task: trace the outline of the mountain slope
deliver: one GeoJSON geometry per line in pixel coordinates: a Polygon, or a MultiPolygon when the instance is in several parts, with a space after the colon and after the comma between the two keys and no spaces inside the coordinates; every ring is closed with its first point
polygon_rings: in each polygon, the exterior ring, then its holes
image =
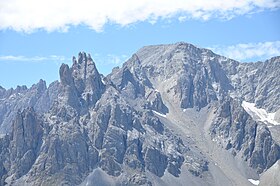
{"type": "Polygon", "coordinates": [[[31,105],[32,89],[24,88],[25,94],[17,99],[21,101],[13,102],[5,89],[1,89],[1,107],[0,114],[3,118],[0,127],[7,133],[0,138],[1,157],[0,162],[0,170],[1,186],[5,183],[15,185],[84,185],[97,183],[105,185],[186,185],[251,185],[250,179],[258,180],[261,173],[269,171],[280,158],[279,131],[277,123],[264,122],[256,117],[255,109],[244,108],[242,102],[255,103],[256,107],[264,109],[269,113],[273,113],[274,119],[278,122],[280,93],[279,76],[280,57],[273,58],[265,62],[251,63],[241,63],[218,55],[206,49],[201,49],[187,43],[175,43],[177,44],[148,46],[141,49],[136,53],[120,68],[115,68],[106,78],[99,74],[90,55],[79,53],[78,58],[73,58],[73,66],[62,64],[59,71],[61,81],[52,84],[48,89],[44,84],[31,105]],[[4,103],[14,105],[9,112],[3,107],[4,103]],[[12,108],[25,110],[16,112],[12,108]],[[13,115],[14,121],[10,120],[13,115]]]}

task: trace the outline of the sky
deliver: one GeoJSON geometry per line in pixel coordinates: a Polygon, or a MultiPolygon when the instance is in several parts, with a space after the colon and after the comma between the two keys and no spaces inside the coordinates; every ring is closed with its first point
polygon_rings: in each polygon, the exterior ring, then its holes
{"type": "Polygon", "coordinates": [[[42,79],[46,80],[47,84],[59,79],[58,72],[60,65],[64,63],[71,65],[72,56],[76,56],[81,50],[91,54],[99,71],[105,75],[111,72],[113,67],[120,66],[134,53],[142,47],[147,45],[164,44],[183,42],[191,43],[199,47],[208,48],[221,55],[243,62],[263,61],[272,57],[280,55],[280,0],[163,0],[101,0],[103,2],[92,0],[0,0],[0,85],[6,89],[20,85],[27,85],[28,87],[42,79]]]}

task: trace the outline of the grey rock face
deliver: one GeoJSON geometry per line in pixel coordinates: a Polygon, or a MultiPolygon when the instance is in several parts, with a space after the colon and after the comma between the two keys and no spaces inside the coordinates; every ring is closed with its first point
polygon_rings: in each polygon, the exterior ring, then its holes
{"type": "Polygon", "coordinates": [[[147,169],[151,172],[160,177],[164,175],[164,172],[167,167],[167,157],[160,152],[160,151],[155,149],[151,149],[149,148],[146,153],[145,158],[147,162],[147,169]]]}
{"type": "Polygon", "coordinates": [[[280,123],[280,108],[275,114],[274,119],[278,122],[280,123]]]}
{"type": "Polygon", "coordinates": [[[232,154],[236,155],[240,152],[245,161],[247,161],[250,166],[255,169],[260,173],[272,166],[280,157],[280,149],[279,147],[272,138],[271,134],[268,128],[258,123],[252,119],[240,105],[241,104],[233,100],[229,100],[224,102],[218,111],[218,116],[213,123],[211,130],[212,137],[220,141],[226,149],[231,150],[232,154]],[[219,136],[221,138],[216,138],[219,136]]]}
{"type": "Polygon", "coordinates": [[[172,142],[179,149],[174,149],[174,151],[181,155],[175,157],[171,154],[167,154],[161,145],[165,140],[170,141],[173,136],[172,134],[167,135],[163,124],[154,116],[152,112],[140,112],[131,107],[118,92],[117,90],[112,87],[105,92],[97,103],[96,108],[92,115],[94,125],[92,126],[92,140],[97,148],[101,150],[99,166],[110,175],[117,176],[124,174],[128,176],[130,181],[124,180],[127,184],[147,183],[147,179],[145,182],[142,176],[137,176],[136,178],[135,174],[140,175],[145,171],[145,169],[161,177],[166,170],[172,174],[177,176],[179,175],[183,160],[183,150],[178,150],[186,148],[176,137],[172,142]],[[151,137],[150,130],[160,135],[157,137],[151,137]],[[162,158],[157,157],[160,154],[162,158]],[[164,163],[161,168],[161,163],[164,163]]]}
{"type": "Polygon", "coordinates": [[[3,136],[5,137],[0,138],[0,185],[4,185],[7,174],[9,170],[9,164],[7,164],[7,157],[9,156],[9,152],[8,149],[10,141],[10,137],[7,135],[3,136]]]}
{"type": "Polygon", "coordinates": [[[74,125],[78,123],[72,123],[72,121],[63,126],[62,125],[60,130],[57,125],[54,125],[44,140],[44,144],[42,145],[40,154],[37,159],[36,163],[34,164],[32,169],[29,173],[27,182],[32,183],[35,185],[40,184],[38,185],[60,184],[75,185],[81,182],[85,176],[96,164],[98,160],[98,153],[95,147],[94,147],[86,141],[87,136],[81,132],[79,127],[74,125]]]}
{"type": "Polygon", "coordinates": [[[102,82],[101,77],[98,71],[97,70],[95,65],[90,55],[88,53],[88,57],[85,53],[79,53],[78,62],[77,62],[74,57],[73,62],[72,71],[72,75],[74,78],[74,82],[79,94],[81,94],[82,98],[90,105],[95,104],[98,99],[99,99],[101,95],[104,90],[104,85],[102,82]]]}
{"type": "Polygon", "coordinates": [[[58,103],[62,103],[70,106],[78,112],[85,112],[88,107],[92,107],[101,96],[102,93],[104,92],[105,86],[102,82],[100,74],[98,72],[94,63],[89,54],[88,56],[84,53],[79,53],[78,61],[73,57],[73,64],[71,68],[66,64],[62,64],[59,71],[61,83],[63,91],[60,94],[60,98],[58,103]]]}
{"type": "Polygon", "coordinates": [[[12,180],[15,180],[28,173],[35,161],[39,153],[40,148],[42,143],[43,130],[41,122],[36,115],[34,109],[30,108],[26,108],[23,112],[18,112],[15,119],[13,123],[13,131],[11,135],[7,135],[1,138],[0,142],[1,156],[0,162],[1,166],[1,175],[0,173],[1,181],[1,185],[4,185],[6,178],[9,177],[10,185],[12,180]]]}
{"type": "Polygon", "coordinates": [[[156,90],[152,90],[147,96],[146,98],[148,102],[146,106],[146,107],[156,111],[164,114],[168,113],[168,108],[164,104],[162,100],[161,94],[157,91],[156,90]]]}
{"type": "Polygon", "coordinates": [[[41,124],[36,117],[35,112],[32,108],[28,108],[28,109],[23,111],[22,113],[18,113],[14,122],[13,127],[12,140],[9,148],[11,149],[10,155],[11,165],[11,170],[16,170],[16,172],[11,172],[16,179],[26,174],[30,169],[37,157],[40,147],[42,143],[42,138],[43,132],[41,124]]]}
{"type": "Polygon", "coordinates": [[[280,147],[272,139],[270,131],[266,128],[262,126],[258,126],[259,128],[258,127],[255,143],[255,147],[250,160],[250,166],[257,169],[258,173],[259,171],[260,173],[269,168],[280,158],[280,147]]]}
{"type": "Polygon", "coordinates": [[[220,97],[221,97],[234,87],[230,86],[230,81],[219,62],[221,58],[210,51],[205,49],[199,49],[190,44],[183,43],[179,43],[174,45],[156,46],[150,46],[140,49],[137,53],[138,58],[141,62],[142,68],[146,70],[146,73],[149,78],[161,82],[165,82],[169,84],[166,91],[170,94],[170,99],[175,98],[181,108],[190,108],[195,107],[199,110],[211,102],[216,101],[220,97]]]}
{"type": "Polygon", "coordinates": [[[229,64],[227,61],[222,62],[221,64],[225,70],[235,90],[233,95],[237,98],[238,97],[244,99],[249,102],[253,102],[256,103],[256,106],[266,109],[269,112],[276,112],[279,108],[279,87],[280,85],[278,80],[279,78],[280,57],[274,57],[264,62],[248,63],[239,63],[235,61],[231,61],[229,64]]]}
{"type": "Polygon", "coordinates": [[[186,43],[143,47],[120,68],[115,68],[106,78],[98,72],[91,56],[83,52],[79,53],[77,60],[74,56],[72,67],[62,64],[59,70],[60,82],[53,82],[48,88],[43,80],[29,89],[24,86],[6,90],[0,87],[0,128],[9,134],[0,136],[0,186],[6,183],[16,185],[65,185],[94,184],[99,175],[98,184],[135,185],[153,185],[155,180],[168,181],[184,180],[181,176],[187,176],[187,180],[197,180],[203,185],[214,185],[224,179],[213,181],[217,170],[224,172],[214,162],[209,152],[214,143],[230,152],[232,157],[241,157],[240,161],[244,162],[258,173],[263,173],[280,159],[280,148],[266,125],[253,119],[240,105],[243,100],[253,103],[269,112],[276,112],[274,120],[278,120],[279,101],[279,56],[265,62],[251,63],[242,63],[217,55],[206,49],[201,49],[186,43]],[[209,115],[194,117],[192,113],[205,113],[209,115]],[[205,141],[210,147],[201,145],[201,140],[207,140],[212,142],[205,141]],[[206,112],[208,110],[215,110],[212,115],[206,112]]]}
{"type": "Polygon", "coordinates": [[[41,80],[36,84],[35,84],[29,89],[25,86],[19,86],[15,89],[10,89],[8,90],[2,89],[3,92],[2,97],[0,100],[0,133],[7,133],[11,132],[12,128],[12,122],[16,116],[18,110],[22,110],[28,107],[33,107],[37,113],[42,113],[47,112],[50,108],[54,101],[57,97],[59,89],[57,82],[52,83],[47,89],[46,85],[46,81],[41,80]]]}

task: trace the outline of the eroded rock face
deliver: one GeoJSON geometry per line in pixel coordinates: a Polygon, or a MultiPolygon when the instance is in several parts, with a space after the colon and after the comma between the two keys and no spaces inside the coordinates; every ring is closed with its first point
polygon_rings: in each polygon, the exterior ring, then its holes
{"type": "Polygon", "coordinates": [[[258,126],[255,143],[255,147],[254,150],[250,159],[250,166],[257,169],[258,172],[260,173],[269,168],[280,158],[280,149],[279,145],[274,142],[271,136],[270,132],[267,128],[262,126],[258,126]]]}
{"type": "MultiPolygon", "coordinates": [[[[217,108],[212,117],[206,120],[208,128],[207,134],[223,148],[228,150],[232,155],[240,157],[252,168],[261,173],[273,165],[280,157],[280,147],[274,140],[268,128],[262,123],[254,120],[241,106],[241,100],[253,102],[271,112],[280,109],[270,101],[277,103],[279,83],[271,77],[278,77],[279,58],[274,58],[264,63],[244,64],[217,55],[206,49],[201,49],[186,43],[178,43],[171,45],[161,45],[144,47],[135,54],[120,68],[115,68],[112,73],[105,77],[98,72],[91,56],[83,52],[79,53],[77,58],[73,57],[72,67],[62,63],[59,71],[60,81],[52,83],[48,88],[43,80],[30,88],[23,86],[16,89],[6,90],[0,87],[0,116],[1,128],[10,128],[10,133],[0,136],[0,185],[8,184],[21,185],[80,185],[91,172],[101,176],[105,183],[109,183],[108,178],[118,185],[152,185],[154,178],[179,180],[181,175],[188,175],[192,179],[197,180],[201,179],[204,184],[215,183],[211,180],[211,171],[215,165],[211,161],[211,155],[205,156],[206,152],[201,150],[197,141],[205,138],[194,139],[181,134],[195,123],[202,121],[204,116],[194,117],[188,114],[204,110],[217,108]],[[267,67],[266,73],[260,73],[257,69],[267,67]],[[271,80],[274,88],[269,87],[265,84],[271,80]],[[182,121],[182,128],[176,128],[182,121]],[[272,74],[269,78],[264,74],[272,74]],[[189,109],[193,111],[184,114],[189,109]],[[180,112],[181,116],[173,113],[180,112]],[[13,125],[9,124],[14,119],[13,125]]],[[[197,129],[205,130],[202,123],[197,129]]],[[[278,117],[278,112],[275,113],[275,121],[278,117]]]]}
{"type": "Polygon", "coordinates": [[[140,112],[131,107],[118,92],[115,88],[109,88],[111,89],[104,93],[98,102],[94,111],[91,117],[94,124],[91,129],[92,133],[92,140],[101,153],[99,167],[110,175],[115,176],[121,176],[125,175],[130,178],[124,180],[127,184],[148,183],[147,177],[145,179],[141,176],[134,176],[137,175],[142,175],[147,170],[159,176],[163,176],[163,172],[167,171],[177,177],[180,173],[180,168],[184,159],[184,153],[187,148],[182,142],[166,130],[158,118],[154,116],[153,112],[140,112]],[[165,148],[160,144],[164,143],[169,140],[176,149],[170,148],[177,152],[179,156],[174,156],[174,154],[170,154],[165,150],[172,144],[167,143],[165,148]],[[162,158],[157,157],[160,154],[162,158]],[[161,163],[165,163],[160,167],[161,163]]]}
{"type": "Polygon", "coordinates": [[[14,165],[19,170],[15,173],[15,177],[18,178],[27,173],[30,168],[34,162],[42,144],[42,140],[43,130],[40,122],[37,118],[34,109],[30,108],[18,113],[14,122],[13,127],[12,140],[10,146],[11,152],[11,156],[12,170],[14,165]]]}
{"type": "Polygon", "coordinates": [[[156,149],[152,149],[148,148],[146,152],[145,158],[147,162],[147,169],[151,172],[160,177],[162,177],[164,174],[165,170],[167,167],[167,157],[160,152],[160,151],[156,149]]]}
{"type": "MultiPolygon", "coordinates": [[[[62,88],[62,92],[60,92],[59,99],[58,103],[62,103],[70,106],[78,113],[82,112],[86,112],[87,108],[93,106],[101,96],[102,93],[104,92],[105,86],[102,81],[99,72],[98,72],[94,63],[89,54],[88,56],[84,53],[79,53],[78,62],[74,56],[73,59],[73,64],[71,68],[66,64],[62,64],[59,71],[62,88]]],[[[59,105],[55,107],[60,107],[59,105]]]]}
{"type": "Polygon", "coordinates": [[[13,123],[13,131],[11,135],[7,135],[3,138],[1,138],[0,143],[1,155],[0,164],[2,164],[0,178],[1,176],[1,184],[4,184],[7,177],[9,177],[10,182],[19,178],[27,174],[30,170],[36,159],[39,154],[42,143],[43,132],[42,121],[38,117],[35,112],[33,108],[28,108],[20,112],[19,110],[13,123]]]}
{"type": "Polygon", "coordinates": [[[273,140],[270,132],[268,128],[262,124],[258,125],[258,122],[254,121],[244,109],[240,105],[237,101],[229,100],[224,102],[218,111],[217,110],[219,116],[215,120],[211,128],[211,133],[212,137],[216,139],[222,143],[225,148],[231,151],[234,156],[240,153],[244,159],[251,167],[255,169],[260,173],[272,166],[280,157],[280,148],[278,144],[273,140]]]}
{"type": "Polygon", "coordinates": [[[98,152],[94,146],[87,141],[87,135],[82,132],[80,127],[75,125],[79,124],[72,121],[68,122],[70,123],[60,124],[60,128],[58,128],[58,125],[53,125],[53,127],[45,138],[44,140],[44,144],[42,145],[40,154],[37,159],[36,163],[34,164],[32,169],[29,173],[29,178],[27,181],[34,184],[45,185],[62,183],[70,185],[74,185],[79,184],[82,180],[97,163],[98,161],[98,152]]]}
{"type": "Polygon", "coordinates": [[[279,79],[280,57],[274,57],[264,62],[248,63],[240,63],[236,61],[225,61],[221,63],[222,67],[225,71],[231,82],[234,88],[233,96],[237,98],[239,97],[248,102],[252,102],[256,103],[256,106],[260,108],[266,109],[267,112],[276,112],[279,108],[280,103],[279,100],[279,88],[280,84],[278,80],[279,79]]]}
{"type": "Polygon", "coordinates": [[[13,121],[17,114],[17,110],[22,110],[28,107],[33,107],[37,113],[43,113],[47,112],[50,108],[54,101],[57,97],[59,91],[59,87],[57,82],[52,83],[47,89],[46,85],[46,81],[41,80],[36,84],[35,84],[29,89],[25,86],[19,86],[15,89],[6,90],[2,88],[2,98],[0,98],[0,133],[9,133],[12,129],[12,125],[13,121]]]}
{"type": "Polygon", "coordinates": [[[3,185],[4,185],[6,179],[8,175],[7,174],[10,169],[9,164],[8,162],[7,164],[7,157],[9,156],[9,152],[8,149],[10,142],[10,137],[6,135],[4,137],[0,138],[0,184],[3,185]]]}

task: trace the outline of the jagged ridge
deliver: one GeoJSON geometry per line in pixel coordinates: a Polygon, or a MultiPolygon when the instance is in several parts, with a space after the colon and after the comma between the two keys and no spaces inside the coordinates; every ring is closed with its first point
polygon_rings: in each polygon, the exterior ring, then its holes
{"type": "Polygon", "coordinates": [[[215,185],[219,183],[226,184],[231,183],[215,177],[216,173],[213,167],[232,179],[235,174],[245,180],[230,180],[236,183],[248,184],[243,173],[236,172],[232,175],[215,164],[215,158],[208,153],[210,149],[200,142],[200,138],[212,139],[206,143],[210,145],[220,144],[216,148],[227,149],[229,153],[225,152],[225,156],[233,155],[239,163],[246,162],[242,167],[251,168],[255,175],[264,171],[273,165],[279,158],[279,144],[274,140],[275,136],[265,124],[254,120],[241,106],[241,100],[253,102],[269,111],[276,111],[279,107],[279,82],[273,80],[279,78],[279,56],[263,63],[251,63],[245,64],[217,55],[206,49],[201,49],[186,43],[143,47],[120,68],[116,68],[105,78],[99,74],[91,57],[85,53],[79,53],[78,60],[73,56],[73,66],[62,64],[59,71],[61,83],[55,82],[47,88],[43,81],[29,89],[22,87],[7,91],[1,87],[0,94],[2,103],[13,103],[8,107],[1,103],[2,125],[9,132],[11,117],[15,118],[12,133],[1,138],[0,142],[1,154],[0,163],[3,167],[0,171],[1,183],[37,185],[62,184],[73,185],[90,183],[96,174],[107,174],[112,176],[115,183],[126,185],[145,185],[156,184],[157,176],[169,184],[177,177],[181,180],[188,179],[189,183],[204,184],[215,185]],[[14,112],[8,117],[8,108],[20,108],[33,107],[19,112],[14,112]],[[272,80],[273,89],[265,84],[272,80]],[[263,67],[267,70],[263,73],[257,70],[263,67]],[[198,118],[193,118],[196,114],[205,116],[198,118]],[[17,101],[13,102],[12,94],[17,101]],[[248,90],[256,90],[255,94],[248,90]]]}

